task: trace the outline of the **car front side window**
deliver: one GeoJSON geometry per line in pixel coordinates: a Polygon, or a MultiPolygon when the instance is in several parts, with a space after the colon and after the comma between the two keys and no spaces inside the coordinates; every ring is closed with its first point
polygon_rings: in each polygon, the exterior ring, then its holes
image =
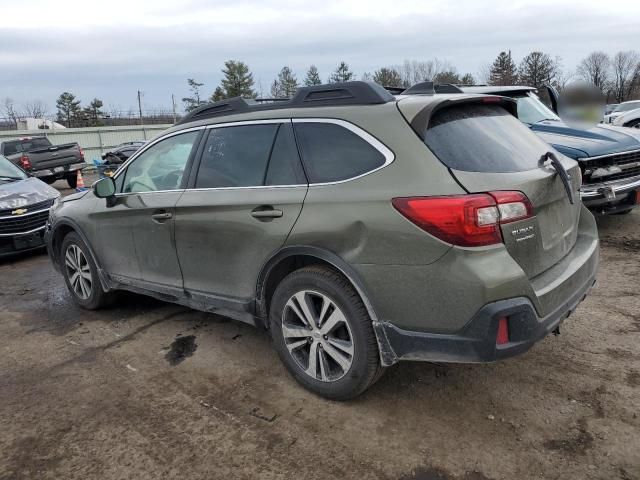
{"type": "Polygon", "coordinates": [[[200,132],[194,131],[168,137],[153,145],[138,156],[127,168],[123,175],[121,193],[134,193],[158,191],[175,190],[181,187],[184,171],[200,132]]]}

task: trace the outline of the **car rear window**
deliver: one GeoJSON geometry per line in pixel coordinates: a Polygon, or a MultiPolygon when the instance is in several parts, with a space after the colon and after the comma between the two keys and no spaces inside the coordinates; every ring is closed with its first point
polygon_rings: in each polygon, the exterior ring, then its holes
{"type": "Polygon", "coordinates": [[[537,168],[540,157],[551,148],[533,133],[527,127],[501,107],[494,105],[472,105],[467,104],[447,108],[436,112],[432,118],[425,134],[425,143],[436,156],[449,168],[462,171],[502,173],[524,171],[537,168]]]}
{"type": "Polygon", "coordinates": [[[4,145],[4,155],[13,155],[17,153],[26,152],[34,149],[41,148],[49,147],[51,144],[48,139],[44,138],[34,138],[30,139],[20,140],[6,142],[4,145]]]}

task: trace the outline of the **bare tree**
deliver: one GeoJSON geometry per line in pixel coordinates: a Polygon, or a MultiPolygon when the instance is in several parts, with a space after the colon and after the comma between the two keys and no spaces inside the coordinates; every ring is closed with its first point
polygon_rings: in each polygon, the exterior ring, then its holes
{"type": "Polygon", "coordinates": [[[441,73],[447,71],[456,71],[455,67],[448,61],[436,58],[426,61],[411,60],[405,59],[402,65],[389,67],[400,73],[402,80],[404,86],[408,87],[417,83],[425,81],[433,81],[436,76],[441,73]]]}
{"type": "Polygon", "coordinates": [[[33,100],[23,103],[23,110],[26,117],[35,118],[43,118],[47,114],[48,108],[44,102],[40,100],[33,100]]]}
{"type": "Polygon", "coordinates": [[[19,111],[18,111],[14,101],[8,97],[3,100],[2,109],[4,116],[8,118],[14,125],[17,129],[17,124],[18,120],[23,117],[19,111]]]}
{"type": "Polygon", "coordinates": [[[614,56],[611,63],[613,72],[613,95],[618,103],[625,101],[630,96],[633,85],[634,77],[640,61],[640,57],[636,51],[619,51],[614,56]]]}
{"type": "Polygon", "coordinates": [[[591,53],[581,61],[577,68],[577,73],[583,80],[596,86],[603,92],[606,90],[609,79],[609,72],[611,61],[608,55],[604,52],[600,51],[596,51],[591,53]]]}

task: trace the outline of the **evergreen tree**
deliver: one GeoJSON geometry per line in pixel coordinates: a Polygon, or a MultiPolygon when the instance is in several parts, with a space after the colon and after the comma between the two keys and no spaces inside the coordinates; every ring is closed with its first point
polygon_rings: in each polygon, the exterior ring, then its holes
{"type": "Polygon", "coordinates": [[[524,85],[540,88],[547,84],[551,84],[555,78],[557,73],[557,67],[555,61],[547,54],[539,51],[535,51],[530,53],[521,61],[518,73],[519,81],[524,85]]]}
{"type": "Polygon", "coordinates": [[[434,76],[433,81],[436,84],[457,84],[461,83],[459,76],[455,71],[451,70],[447,70],[438,73],[434,76]]]}
{"type": "Polygon", "coordinates": [[[258,95],[253,90],[254,83],[253,76],[250,72],[249,68],[244,62],[232,60],[225,61],[225,67],[222,71],[224,77],[219,88],[219,92],[217,88],[213,95],[222,93],[223,98],[241,97],[250,98],[254,98],[258,95]]]}
{"type": "Polygon", "coordinates": [[[499,86],[515,85],[518,81],[517,76],[517,72],[515,63],[512,58],[510,49],[508,52],[502,51],[494,61],[491,67],[489,77],[489,84],[499,86]]]}
{"type": "Polygon", "coordinates": [[[354,73],[350,70],[348,65],[343,61],[342,61],[331,75],[329,81],[331,83],[337,83],[346,82],[354,79],[355,77],[354,73]]]}
{"type": "Polygon", "coordinates": [[[278,74],[278,78],[271,84],[271,95],[275,98],[289,98],[293,96],[298,88],[298,85],[296,77],[288,66],[284,66],[278,74]]]}
{"type": "Polygon", "coordinates": [[[224,99],[225,98],[225,94],[223,90],[219,85],[215,90],[211,97],[211,102],[216,102],[224,99]]]}
{"type": "Polygon", "coordinates": [[[318,85],[322,84],[317,67],[315,65],[311,65],[308,71],[307,71],[304,83],[305,86],[309,86],[318,85]]]}
{"type": "Polygon", "coordinates": [[[83,109],[84,116],[87,121],[88,126],[98,126],[102,124],[100,118],[103,113],[100,109],[103,107],[103,103],[99,98],[94,98],[87,107],[83,109]]]}
{"type": "Polygon", "coordinates": [[[56,102],[58,122],[65,122],[68,128],[72,127],[72,125],[78,122],[81,111],[80,105],[81,101],[76,99],[74,94],[67,92],[63,92],[59,97],[56,102]]]}
{"type": "Polygon", "coordinates": [[[460,79],[460,83],[463,85],[475,85],[476,81],[474,77],[471,73],[467,73],[463,75],[464,76],[460,79]]]}
{"type": "Polygon", "coordinates": [[[384,67],[380,69],[375,71],[373,75],[373,81],[383,86],[396,87],[402,87],[403,83],[402,78],[400,74],[396,69],[384,67]]]}
{"type": "Polygon", "coordinates": [[[200,83],[191,78],[187,80],[191,94],[191,96],[183,98],[182,100],[185,106],[185,111],[190,112],[194,110],[204,104],[205,102],[201,100],[200,89],[205,83],[200,83]]]}

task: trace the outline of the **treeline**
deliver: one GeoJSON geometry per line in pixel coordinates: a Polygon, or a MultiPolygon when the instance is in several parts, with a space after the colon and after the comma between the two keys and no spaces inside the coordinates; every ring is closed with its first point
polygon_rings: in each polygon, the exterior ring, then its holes
{"type": "MultiPolygon", "coordinates": [[[[580,61],[575,71],[564,70],[560,57],[539,51],[532,51],[517,62],[509,49],[499,53],[493,61],[482,68],[477,77],[470,73],[460,74],[455,66],[446,60],[434,59],[425,61],[407,60],[400,64],[386,66],[372,72],[365,72],[358,77],[363,80],[371,80],[384,86],[405,88],[422,81],[463,85],[487,84],[500,86],[511,85],[525,85],[539,88],[548,84],[562,90],[567,84],[578,81],[594,85],[601,90],[608,103],[640,98],[640,54],[636,51],[621,51],[611,56],[604,52],[593,52],[580,61]]],[[[222,70],[223,78],[211,95],[201,93],[205,84],[188,78],[190,95],[182,99],[187,112],[209,102],[239,96],[250,98],[266,97],[273,98],[290,98],[300,86],[342,82],[358,79],[357,75],[345,61],[340,62],[324,82],[316,66],[312,64],[301,77],[288,66],[284,66],[269,85],[266,92],[262,85],[257,86],[247,63],[236,60],[228,60],[222,70]]]]}

